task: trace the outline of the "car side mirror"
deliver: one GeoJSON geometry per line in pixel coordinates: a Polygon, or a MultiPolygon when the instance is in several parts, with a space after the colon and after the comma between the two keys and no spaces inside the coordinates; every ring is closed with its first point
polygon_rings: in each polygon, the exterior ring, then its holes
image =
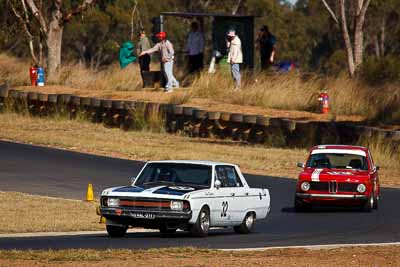
{"type": "Polygon", "coordinates": [[[305,166],[305,163],[298,162],[297,165],[297,167],[302,168],[306,167],[305,166]]]}
{"type": "Polygon", "coordinates": [[[136,177],[132,177],[130,178],[131,184],[133,184],[136,179],[136,177]]]}
{"type": "Polygon", "coordinates": [[[376,165],[375,167],[377,171],[380,170],[380,166],[378,166],[376,165]]]}
{"type": "Polygon", "coordinates": [[[219,189],[222,185],[221,181],[217,179],[216,181],[215,179],[215,185],[214,183],[215,188],[219,189]]]}

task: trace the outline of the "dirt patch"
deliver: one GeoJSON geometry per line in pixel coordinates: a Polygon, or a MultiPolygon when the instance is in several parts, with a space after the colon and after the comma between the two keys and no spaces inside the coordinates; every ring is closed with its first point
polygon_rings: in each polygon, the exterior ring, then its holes
{"type": "Polygon", "coordinates": [[[236,252],[227,252],[211,250],[206,250],[190,248],[178,248],[143,250],[108,250],[104,251],[88,250],[35,251],[0,251],[0,266],[105,266],[226,266],[335,266],[400,266],[400,246],[386,246],[384,247],[354,247],[334,249],[315,250],[301,249],[283,249],[260,251],[236,252]]]}

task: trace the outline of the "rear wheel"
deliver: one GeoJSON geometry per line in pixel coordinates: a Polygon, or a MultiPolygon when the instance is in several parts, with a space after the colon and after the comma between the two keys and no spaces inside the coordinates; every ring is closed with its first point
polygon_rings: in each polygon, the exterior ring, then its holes
{"type": "Polygon", "coordinates": [[[242,223],[238,226],[234,226],[234,230],[236,233],[243,234],[247,234],[251,232],[254,225],[255,221],[256,218],[254,213],[252,212],[251,212],[247,214],[242,223]]]}
{"type": "Polygon", "coordinates": [[[127,230],[127,227],[121,226],[107,225],[106,228],[107,231],[109,236],[114,238],[115,237],[122,237],[126,234],[127,230]]]}
{"type": "Polygon", "coordinates": [[[208,235],[209,230],[210,226],[210,213],[208,207],[203,207],[200,211],[198,218],[195,224],[191,225],[190,228],[190,232],[194,235],[199,237],[203,237],[208,235]]]}

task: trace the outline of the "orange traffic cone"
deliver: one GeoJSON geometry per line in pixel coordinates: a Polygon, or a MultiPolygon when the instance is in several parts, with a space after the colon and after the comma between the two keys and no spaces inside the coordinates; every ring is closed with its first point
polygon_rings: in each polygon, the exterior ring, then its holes
{"type": "Polygon", "coordinates": [[[92,184],[88,184],[87,194],[86,197],[86,201],[94,201],[94,195],[93,188],[92,184]]]}

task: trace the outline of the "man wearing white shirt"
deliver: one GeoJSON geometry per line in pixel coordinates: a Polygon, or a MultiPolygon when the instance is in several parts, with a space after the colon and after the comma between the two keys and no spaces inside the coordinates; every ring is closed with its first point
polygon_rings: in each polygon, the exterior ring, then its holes
{"type": "Polygon", "coordinates": [[[196,21],[191,24],[191,32],[189,33],[187,41],[185,50],[188,56],[189,66],[189,73],[195,73],[201,71],[203,67],[203,56],[205,40],[204,39],[204,35],[199,29],[199,25],[196,21]]]}

